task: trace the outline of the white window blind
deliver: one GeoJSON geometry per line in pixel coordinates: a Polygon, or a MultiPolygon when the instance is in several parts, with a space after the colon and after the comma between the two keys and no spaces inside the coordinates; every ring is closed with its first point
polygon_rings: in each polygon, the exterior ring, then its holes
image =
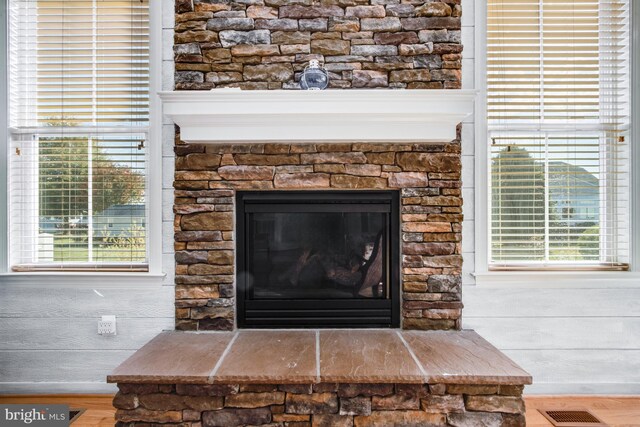
{"type": "Polygon", "coordinates": [[[624,269],[628,267],[630,246],[629,165],[629,92],[630,0],[489,0],[487,29],[488,121],[490,152],[490,269],[589,268],[624,269]]]}
{"type": "Polygon", "coordinates": [[[97,0],[81,1],[51,0],[9,0],[9,47],[10,197],[10,260],[13,271],[45,269],[78,270],[147,270],[146,137],[148,132],[149,80],[149,0],[97,0]]]}

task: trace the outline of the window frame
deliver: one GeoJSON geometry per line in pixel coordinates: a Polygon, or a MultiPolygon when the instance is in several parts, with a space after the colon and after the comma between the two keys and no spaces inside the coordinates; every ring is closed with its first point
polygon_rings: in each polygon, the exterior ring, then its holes
{"type": "MultiPolygon", "coordinates": [[[[24,283],[34,279],[48,283],[82,283],[86,278],[105,277],[120,277],[128,283],[155,283],[164,277],[162,262],[162,109],[158,93],[162,87],[162,24],[163,8],[169,7],[163,2],[149,1],[149,125],[147,130],[146,151],[147,175],[146,173],[147,237],[148,271],[141,272],[71,271],[38,271],[16,272],[11,270],[9,255],[9,209],[8,186],[10,135],[7,116],[9,109],[8,79],[0,79],[0,127],[2,134],[3,147],[0,151],[0,203],[5,207],[0,210],[0,230],[4,230],[3,236],[0,240],[0,283],[24,283]]],[[[3,2],[0,12],[0,18],[5,30],[0,32],[0,68],[8,77],[8,52],[7,39],[8,23],[7,2],[3,2]]]]}
{"type": "MultiPolygon", "coordinates": [[[[474,174],[475,194],[474,198],[475,236],[474,258],[475,266],[474,276],[476,285],[503,287],[510,287],[515,284],[525,286],[561,287],[567,285],[600,286],[614,280],[613,285],[640,287],[640,196],[639,192],[640,186],[640,89],[637,84],[632,84],[631,102],[630,183],[630,205],[631,209],[630,230],[632,238],[630,243],[629,266],[628,271],[592,271],[580,270],[554,271],[541,268],[524,271],[502,271],[489,269],[491,248],[490,229],[490,178],[491,163],[488,134],[487,94],[487,2],[474,2],[475,12],[473,36],[475,45],[474,55],[475,59],[474,81],[479,94],[476,99],[474,118],[474,136],[476,143],[474,155],[474,174]]],[[[631,82],[640,82],[640,4],[631,1],[630,11],[631,39],[630,55],[631,82]]]]}

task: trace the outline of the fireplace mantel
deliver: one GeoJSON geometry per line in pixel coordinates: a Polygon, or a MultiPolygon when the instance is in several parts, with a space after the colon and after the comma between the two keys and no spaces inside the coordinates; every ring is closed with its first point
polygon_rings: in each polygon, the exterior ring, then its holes
{"type": "Polygon", "coordinates": [[[448,142],[456,138],[456,125],[472,114],[476,91],[470,90],[341,90],[311,91],[289,90],[269,91],[265,90],[245,91],[237,89],[215,89],[210,91],[174,91],[160,92],[164,113],[180,127],[182,140],[189,143],[212,144],[259,142],[397,142],[448,142]]]}

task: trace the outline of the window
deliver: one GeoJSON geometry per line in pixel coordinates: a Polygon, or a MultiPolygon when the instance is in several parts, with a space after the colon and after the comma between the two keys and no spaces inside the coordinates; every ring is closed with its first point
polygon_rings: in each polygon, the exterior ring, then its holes
{"type": "Polygon", "coordinates": [[[13,271],[46,270],[147,270],[147,164],[145,143],[149,124],[149,1],[145,0],[100,0],[78,1],[56,0],[9,0],[9,127],[10,140],[9,183],[10,263],[13,271]]]}
{"type": "Polygon", "coordinates": [[[487,100],[490,182],[490,269],[549,269],[579,268],[628,269],[630,241],[629,168],[629,84],[630,0],[488,0],[487,29],[487,100]]]}

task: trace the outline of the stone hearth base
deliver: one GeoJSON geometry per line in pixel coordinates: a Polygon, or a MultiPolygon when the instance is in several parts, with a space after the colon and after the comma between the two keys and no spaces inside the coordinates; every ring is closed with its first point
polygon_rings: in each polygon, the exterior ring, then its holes
{"type": "Polygon", "coordinates": [[[276,426],[358,427],[389,426],[454,426],[458,427],[485,426],[525,426],[524,407],[522,396],[523,386],[511,385],[423,384],[348,384],[320,383],[316,384],[226,384],[222,385],[144,384],[119,384],[119,392],[114,399],[118,426],[147,426],[151,423],[197,427],[261,425],[276,426]]]}
{"type": "Polygon", "coordinates": [[[118,383],[119,392],[114,399],[117,426],[173,425],[186,427],[239,426],[393,426],[516,427],[525,425],[523,395],[524,385],[532,383],[530,375],[473,331],[446,331],[344,330],[246,330],[208,333],[166,332],[159,335],[129,358],[108,377],[108,381],[118,383]]]}

